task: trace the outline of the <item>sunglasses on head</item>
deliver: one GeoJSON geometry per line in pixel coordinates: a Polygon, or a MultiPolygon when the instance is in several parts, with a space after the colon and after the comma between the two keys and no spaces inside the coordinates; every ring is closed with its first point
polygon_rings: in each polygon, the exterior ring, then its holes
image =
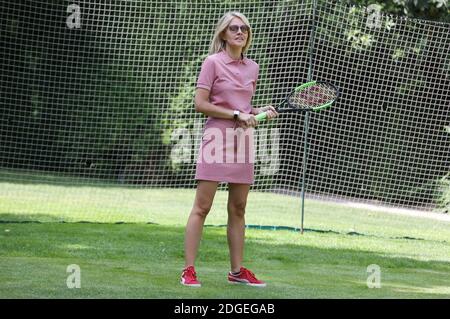
{"type": "Polygon", "coordinates": [[[237,33],[239,29],[242,33],[248,33],[248,32],[250,28],[246,25],[240,25],[242,26],[236,25],[231,25],[227,27],[231,32],[236,33],[237,33]]]}

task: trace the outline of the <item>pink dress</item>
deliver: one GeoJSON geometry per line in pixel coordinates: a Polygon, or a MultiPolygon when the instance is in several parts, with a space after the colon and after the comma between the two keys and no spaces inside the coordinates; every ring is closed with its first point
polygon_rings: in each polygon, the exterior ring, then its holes
{"type": "MultiPolygon", "coordinates": [[[[234,120],[223,119],[208,117],[203,132],[196,167],[195,179],[242,184],[252,184],[254,180],[254,147],[253,128],[244,129],[237,127],[234,120]]],[[[256,84],[259,72],[259,67],[257,63],[245,57],[241,60],[233,60],[225,50],[220,52],[209,56],[204,61],[197,82],[197,88],[202,88],[210,91],[210,103],[230,109],[250,114],[252,109],[251,101],[256,89],[256,84]]]]}

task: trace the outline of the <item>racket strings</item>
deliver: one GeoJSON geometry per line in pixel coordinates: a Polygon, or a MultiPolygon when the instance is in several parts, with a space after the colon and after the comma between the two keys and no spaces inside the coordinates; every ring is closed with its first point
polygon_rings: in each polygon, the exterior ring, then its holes
{"type": "Polygon", "coordinates": [[[335,99],[336,97],[336,90],[332,87],[324,83],[316,83],[315,85],[308,87],[303,90],[296,92],[290,96],[289,100],[289,104],[299,108],[306,109],[311,109],[321,105],[323,105],[335,99]]]}

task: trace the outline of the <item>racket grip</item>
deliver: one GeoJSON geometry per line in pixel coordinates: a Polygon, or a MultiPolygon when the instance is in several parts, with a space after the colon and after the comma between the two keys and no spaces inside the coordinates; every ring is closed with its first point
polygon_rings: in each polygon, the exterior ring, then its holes
{"type": "Polygon", "coordinates": [[[259,121],[263,121],[267,119],[267,112],[264,112],[257,114],[255,117],[256,120],[259,121]]]}

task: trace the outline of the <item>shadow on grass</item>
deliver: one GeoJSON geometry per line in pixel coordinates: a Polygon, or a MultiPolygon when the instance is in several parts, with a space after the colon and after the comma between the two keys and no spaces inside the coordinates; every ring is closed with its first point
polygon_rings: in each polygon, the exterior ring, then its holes
{"type": "MultiPolygon", "coordinates": [[[[346,236],[358,241],[361,237],[335,233],[308,233],[303,237],[292,232],[279,231],[275,237],[267,230],[250,230],[251,235],[246,244],[246,265],[266,275],[271,288],[266,290],[236,289],[224,287],[222,281],[218,282],[212,274],[217,268],[227,269],[229,260],[225,228],[209,227],[205,229],[198,260],[203,275],[209,282],[209,286],[194,292],[186,290],[177,283],[179,272],[183,264],[184,227],[138,224],[66,223],[22,221],[5,223],[5,215],[0,215],[0,220],[4,221],[0,230],[0,259],[2,263],[2,277],[19,278],[12,288],[16,295],[29,296],[26,278],[37,274],[29,273],[31,268],[39,272],[37,278],[43,279],[45,283],[35,288],[33,297],[44,297],[48,290],[45,285],[53,280],[55,268],[75,262],[83,265],[93,285],[80,292],[81,296],[104,298],[231,298],[258,298],[357,298],[361,297],[378,298],[394,297],[399,298],[448,297],[450,263],[437,260],[424,261],[415,259],[414,243],[402,253],[412,257],[401,257],[383,252],[384,245],[400,245],[402,250],[406,241],[399,242],[373,238],[381,244],[371,251],[367,248],[350,249],[338,244],[331,246],[322,238],[333,239],[337,243],[346,236]],[[383,289],[369,290],[366,285],[367,265],[378,264],[383,271],[383,289]],[[151,282],[152,289],[147,288],[151,282]]],[[[55,295],[63,298],[72,296],[63,286],[55,295]]],[[[68,274],[61,273],[62,278],[68,274]]]]}
{"type": "Polygon", "coordinates": [[[0,170],[0,182],[13,184],[28,185],[45,185],[67,187],[88,187],[111,188],[132,188],[130,189],[149,187],[161,187],[160,185],[123,183],[119,180],[107,179],[101,179],[87,176],[85,177],[57,172],[56,173],[35,171],[7,170],[0,170]]]}
{"type": "MultiPolygon", "coordinates": [[[[28,214],[4,213],[0,215],[0,224],[9,223],[44,223],[48,222],[67,223],[101,224],[137,224],[135,223],[125,222],[119,221],[111,223],[94,222],[81,220],[79,221],[66,221],[66,217],[62,218],[58,218],[54,215],[38,214],[28,214]]],[[[348,232],[340,232],[329,229],[322,229],[304,228],[304,233],[316,233],[340,235],[359,236],[376,238],[391,239],[416,240],[422,241],[426,239],[406,236],[396,237],[384,237],[352,231],[348,232]]],[[[247,224],[245,228],[250,229],[273,231],[289,231],[299,233],[301,229],[294,227],[286,226],[264,225],[255,225],[247,224]]],[[[226,228],[227,225],[214,225],[206,224],[205,227],[226,228]]],[[[150,222],[145,223],[158,225],[158,223],[150,222]]],[[[447,241],[440,241],[445,243],[447,241]]]]}
{"type": "MultiPolygon", "coordinates": [[[[346,232],[340,232],[332,230],[318,229],[308,228],[304,228],[303,231],[307,233],[309,232],[318,233],[323,233],[339,235],[362,236],[377,238],[392,239],[420,240],[424,240],[426,239],[406,236],[394,237],[385,237],[366,234],[354,231],[346,232]]],[[[262,225],[246,225],[247,230],[248,229],[266,230],[273,231],[286,231],[301,232],[301,228],[286,226],[262,225]]],[[[205,225],[205,227],[227,227],[227,225],[205,225]]],[[[444,242],[446,241],[441,241],[444,242]]]]}

